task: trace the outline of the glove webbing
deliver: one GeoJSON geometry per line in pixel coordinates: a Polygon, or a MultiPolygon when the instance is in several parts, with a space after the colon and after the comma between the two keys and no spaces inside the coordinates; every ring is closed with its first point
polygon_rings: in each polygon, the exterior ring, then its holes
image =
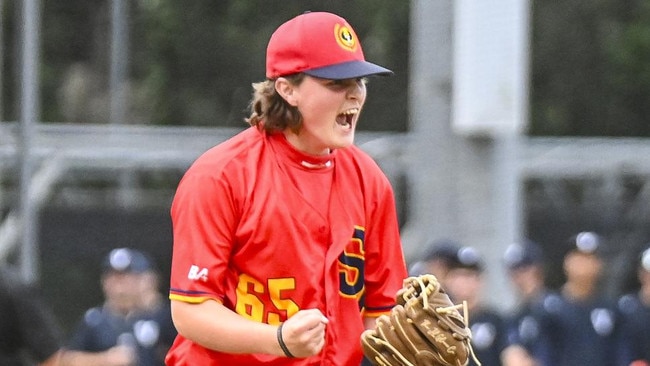
{"type": "MultiPolygon", "coordinates": [[[[424,308],[428,309],[428,298],[434,292],[440,290],[439,282],[432,275],[428,283],[432,286],[427,286],[422,279],[424,277],[422,276],[409,279],[416,280],[420,286],[421,292],[421,297],[423,301],[424,308]]],[[[469,327],[469,313],[467,305],[467,301],[463,301],[463,303],[452,306],[435,308],[435,311],[440,314],[449,314],[461,308],[463,309],[463,320],[466,326],[469,327]]],[[[476,356],[470,340],[468,343],[470,356],[478,366],[482,366],[476,356]]],[[[413,291],[409,291],[411,295],[417,296],[417,290],[413,289],[413,291]]],[[[405,299],[407,295],[406,292],[404,295],[405,299]]],[[[408,366],[416,366],[414,365],[408,364],[408,366]]]]}

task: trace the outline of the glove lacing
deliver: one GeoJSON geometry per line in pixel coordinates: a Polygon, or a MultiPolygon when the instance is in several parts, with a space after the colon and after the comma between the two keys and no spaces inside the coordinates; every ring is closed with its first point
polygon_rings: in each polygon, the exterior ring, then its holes
{"type": "MultiPolygon", "coordinates": [[[[429,296],[435,292],[442,291],[441,287],[434,275],[425,276],[428,279],[426,286],[423,280],[424,276],[414,277],[407,278],[405,281],[414,280],[419,284],[422,294],[423,305],[425,309],[429,309],[429,296]]],[[[463,301],[462,304],[458,304],[451,306],[434,308],[437,313],[447,315],[452,314],[460,309],[463,309],[463,321],[466,327],[469,327],[469,313],[467,303],[467,301],[463,301]]],[[[471,341],[468,342],[470,356],[478,366],[481,366],[481,362],[477,358],[472,346],[471,341]]],[[[409,295],[417,297],[418,295],[417,291],[414,287],[409,295]]],[[[411,366],[410,362],[407,366],[411,366]]]]}

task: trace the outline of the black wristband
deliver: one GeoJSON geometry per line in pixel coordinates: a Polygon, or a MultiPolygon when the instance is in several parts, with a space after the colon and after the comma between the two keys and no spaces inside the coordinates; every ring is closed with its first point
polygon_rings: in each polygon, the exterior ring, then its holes
{"type": "Polygon", "coordinates": [[[277,338],[278,342],[286,357],[291,358],[295,358],[295,357],[288,349],[286,345],[283,340],[282,333],[282,328],[284,323],[280,323],[280,324],[277,331],[277,338]]]}

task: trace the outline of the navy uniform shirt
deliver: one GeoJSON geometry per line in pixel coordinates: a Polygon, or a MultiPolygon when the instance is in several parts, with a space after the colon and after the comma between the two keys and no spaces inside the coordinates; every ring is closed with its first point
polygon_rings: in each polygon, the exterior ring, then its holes
{"type": "Polygon", "coordinates": [[[147,353],[151,361],[148,365],[164,365],[164,360],[169,349],[177,336],[177,331],[171,319],[171,310],[169,301],[163,300],[159,307],[155,309],[140,315],[140,323],[136,323],[135,332],[136,338],[139,344],[149,349],[147,353]]]}
{"type": "Polygon", "coordinates": [[[643,305],[637,294],[628,294],[621,297],[618,302],[618,307],[622,317],[622,324],[619,342],[619,355],[621,358],[621,364],[627,365],[636,360],[644,360],[650,363],[650,307],[643,305]]]}
{"type": "Polygon", "coordinates": [[[575,366],[579,365],[598,366],[614,366],[616,358],[616,335],[619,319],[614,307],[606,300],[599,298],[583,302],[571,302],[556,292],[546,297],[539,315],[540,327],[539,347],[534,356],[539,360],[543,366],[575,366]]]}
{"type": "Polygon", "coordinates": [[[539,346],[540,328],[540,322],[538,318],[545,298],[548,294],[544,291],[531,301],[526,303],[522,304],[506,317],[507,335],[507,345],[519,345],[523,347],[532,355],[537,353],[537,347],[539,346]]]}
{"type": "MultiPolygon", "coordinates": [[[[485,308],[470,310],[469,315],[469,324],[472,334],[472,346],[475,354],[483,366],[497,366],[501,365],[500,355],[506,345],[506,324],[503,317],[493,309],[485,308]]],[[[469,366],[476,366],[475,362],[470,358],[469,366]]]]}
{"type": "Polygon", "coordinates": [[[103,307],[96,307],[88,310],[70,340],[67,349],[91,352],[101,352],[118,345],[127,345],[133,347],[138,357],[138,366],[163,366],[165,355],[176,334],[172,321],[168,303],[166,303],[154,312],[134,314],[127,317],[115,315],[103,307]]]}

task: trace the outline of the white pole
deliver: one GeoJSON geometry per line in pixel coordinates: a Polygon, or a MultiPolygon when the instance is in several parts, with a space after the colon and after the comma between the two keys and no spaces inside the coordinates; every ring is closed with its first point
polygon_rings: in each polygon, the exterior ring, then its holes
{"type": "Polygon", "coordinates": [[[3,94],[4,86],[3,81],[4,59],[4,47],[3,49],[4,41],[4,37],[3,30],[4,26],[3,22],[4,14],[4,0],[0,0],[0,122],[4,120],[4,115],[3,102],[4,104],[3,94]]]}
{"type": "Polygon", "coordinates": [[[20,113],[20,141],[21,145],[19,157],[20,161],[20,211],[22,219],[21,234],[22,242],[20,260],[20,273],[24,280],[30,283],[35,282],[39,276],[38,259],[38,252],[37,217],[33,203],[30,198],[30,184],[33,168],[33,161],[31,152],[33,143],[34,128],[39,118],[38,113],[39,104],[38,95],[39,30],[40,22],[40,5],[38,0],[23,0],[22,17],[23,28],[22,37],[22,55],[20,113]]]}
{"type": "Polygon", "coordinates": [[[110,124],[121,124],[125,122],[126,109],[125,105],[126,101],[125,89],[126,81],[126,66],[128,58],[127,35],[127,9],[124,0],[112,0],[112,4],[111,23],[112,27],[110,71],[110,124]]]}
{"type": "Polygon", "coordinates": [[[402,232],[402,238],[407,259],[417,257],[432,239],[451,238],[457,223],[455,201],[452,194],[455,183],[452,176],[454,168],[454,147],[455,143],[450,126],[452,63],[452,35],[453,1],[414,0],[411,4],[411,29],[410,36],[411,52],[410,67],[412,76],[409,86],[409,110],[410,116],[409,137],[411,141],[407,148],[410,190],[408,220],[402,232]]]}

